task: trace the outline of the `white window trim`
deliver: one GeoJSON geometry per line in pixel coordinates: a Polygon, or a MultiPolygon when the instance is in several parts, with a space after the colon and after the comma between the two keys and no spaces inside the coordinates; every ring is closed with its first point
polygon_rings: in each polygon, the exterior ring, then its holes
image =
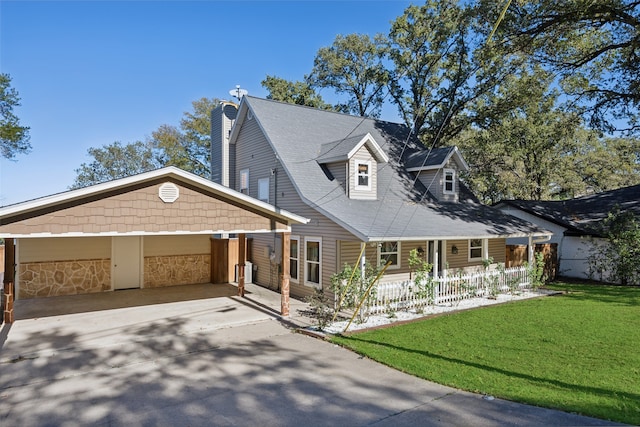
{"type": "MultiPolygon", "coordinates": [[[[487,258],[487,239],[469,239],[468,242],[468,261],[470,262],[475,261],[479,261],[484,259],[487,258]],[[472,258],[471,255],[471,248],[472,250],[471,241],[474,240],[480,240],[481,242],[480,249],[481,247],[481,256],[472,258]]],[[[477,249],[478,247],[479,246],[475,246],[472,248],[477,249]]]]}
{"type": "Polygon", "coordinates": [[[454,169],[449,168],[445,168],[444,170],[443,168],[443,194],[455,194],[456,184],[455,186],[456,172],[454,169]],[[451,174],[452,178],[452,190],[447,190],[447,182],[448,182],[446,178],[449,173],[451,174]]]}
{"type": "Polygon", "coordinates": [[[322,288],[322,237],[304,237],[304,273],[303,284],[310,287],[318,288],[322,288]],[[308,242],[319,242],[319,283],[311,282],[307,282],[308,272],[307,247],[308,242]]]}
{"type": "Polygon", "coordinates": [[[266,178],[262,178],[258,179],[258,199],[265,202],[269,203],[270,183],[270,179],[271,178],[267,177],[266,178]],[[261,194],[265,181],[266,183],[266,197],[260,197],[265,195],[261,194]]]}
{"type": "Polygon", "coordinates": [[[291,275],[291,271],[289,272],[290,276],[290,280],[295,283],[299,283],[300,279],[299,277],[300,273],[300,255],[301,249],[300,244],[301,240],[299,236],[292,236],[294,235],[290,236],[290,241],[294,241],[293,240],[297,241],[297,251],[296,258],[298,266],[296,273],[297,273],[295,278],[291,275]]]}
{"type": "MultiPolygon", "coordinates": [[[[391,265],[386,269],[389,270],[400,269],[401,267],[401,243],[400,241],[396,241],[396,251],[394,252],[386,252],[389,253],[396,253],[397,255],[397,264],[395,265],[391,265]]],[[[378,266],[381,267],[385,266],[381,263],[382,254],[382,250],[381,252],[382,244],[379,244],[377,250],[378,266]]],[[[386,242],[389,243],[391,242],[386,242]]]]}
{"type": "Polygon", "coordinates": [[[373,178],[371,161],[365,161],[355,160],[355,180],[354,182],[355,186],[354,188],[358,190],[371,190],[372,186],[372,180],[373,178]],[[367,173],[368,181],[367,179],[368,185],[359,185],[359,165],[367,165],[368,175],[367,173]]]}
{"type": "Polygon", "coordinates": [[[239,176],[239,190],[241,193],[248,194],[249,192],[249,169],[244,169],[240,171],[239,176]],[[246,175],[245,186],[243,186],[243,175],[246,175]]]}

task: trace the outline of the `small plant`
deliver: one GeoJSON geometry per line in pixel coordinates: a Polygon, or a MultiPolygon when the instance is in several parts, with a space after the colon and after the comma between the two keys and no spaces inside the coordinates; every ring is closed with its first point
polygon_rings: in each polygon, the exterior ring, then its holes
{"type": "Polygon", "coordinates": [[[416,249],[412,249],[408,260],[409,266],[414,273],[414,284],[415,288],[413,290],[417,298],[426,300],[426,305],[432,305],[435,300],[434,289],[435,291],[435,283],[432,276],[428,273],[432,272],[433,265],[425,261],[416,249]]]}
{"type": "Polygon", "coordinates": [[[501,275],[493,273],[489,275],[489,267],[493,264],[494,258],[490,257],[482,260],[485,275],[483,276],[482,283],[486,290],[486,293],[490,299],[496,299],[500,291],[499,280],[501,275]]]}
{"type": "Polygon", "coordinates": [[[392,319],[398,318],[397,317],[397,313],[393,306],[390,303],[388,306],[387,304],[386,312],[387,318],[392,319]]]}
{"type": "Polygon", "coordinates": [[[511,295],[516,295],[519,290],[519,278],[514,276],[510,277],[506,274],[506,270],[504,264],[499,264],[497,268],[503,278],[504,276],[505,283],[508,290],[511,295]]]}
{"type": "Polygon", "coordinates": [[[525,267],[527,268],[531,284],[532,290],[535,291],[541,286],[543,286],[546,280],[545,273],[545,265],[544,254],[540,252],[536,252],[534,256],[536,261],[532,264],[525,263],[525,267]]]}
{"type": "Polygon", "coordinates": [[[331,322],[335,313],[334,302],[327,297],[324,292],[324,288],[314,289],[314,293],[306,298],[306,302],[310,305],[310,316],[315,319],[319,330],[324,330],[331,322]]]}
{"type": "Polygon", "coordinates": [[[358,323],[365,323],[368,319],[368,306],[375,302],[376,298],[377,290],[376,286],[371,286],[378,274],[378,270],[366,263],[364,276],[359,268],[354,268],[348,264],[344,264],[343,270],[331,276],[331,284],[332,290],[338,298],[335,308],[335,312],[345,309],[357,309],[361,305],[358,311],[356,319],[358,323]]]}

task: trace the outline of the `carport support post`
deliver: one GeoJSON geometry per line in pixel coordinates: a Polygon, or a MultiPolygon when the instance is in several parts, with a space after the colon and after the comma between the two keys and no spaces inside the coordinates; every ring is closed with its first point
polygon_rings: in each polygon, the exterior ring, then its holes
{"type": "Polygon", "coordinates": [[[282,245],[282,273],[280,290],[281,288],[281,317],[288,317],[290,313],[290,237],[290,232],[284,232],[281,239],[282,245]]]}
{"type": "Polygon", "coordinates": [[[5,323],[14,323],[14,296],[15,290],[14,286],[15,266],[15,254],[14,239],[5,239],[5,266],[3,290],[4,294],[2,312],[3,310],[3,319],[5,323]]]}
{"type": "Polygon", "coordinates": [[[246,244],[246,236],[243,232],[238,235],[238,296],[243,297],[245,292],[245,266],[246,244]]]}

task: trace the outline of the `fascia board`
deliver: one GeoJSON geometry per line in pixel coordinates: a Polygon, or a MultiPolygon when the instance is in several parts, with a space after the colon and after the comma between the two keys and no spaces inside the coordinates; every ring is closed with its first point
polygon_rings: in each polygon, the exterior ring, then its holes
{"type": "Polygon", "coordinates": [[[388,156],[384,152],[379,145],[375,140],[370,133],[367,133],[360,141],[348,154],[348,159],[352,158],[359,149],[366,144],[373,151],[377,161],[380,162],[388,162],[389,160],[388,156]]]}

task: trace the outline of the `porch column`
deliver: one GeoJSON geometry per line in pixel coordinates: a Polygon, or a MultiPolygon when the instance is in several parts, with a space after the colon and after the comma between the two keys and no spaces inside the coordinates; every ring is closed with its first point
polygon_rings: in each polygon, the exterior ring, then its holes
{"type": "Polygon", "coordinates": [[[533,239],[531,235],[528,238],[528,252],[527,257],[528,255],[528,261],[529,265],[533,265],[535,259],[534,256],[534,250],[533,239]]]}
{"type": "Polygon", "coordinates": [[[290,313],[290,232],[284,232],[281,239],[282,245],[281,251],[282,255],[282,269],[281,284],[280,288],[281,292],[281,317],[288,317],[290,313]]]}
{"type": "Polygon", "coordinates": [[[245,265],[246,243],[246,237],[244,233],[238,234],[238,296],[244,297],[245,287],[245,265]]]}
{"type": "Polygon", "coordinates": [[[442,240],[441,246],[442,252],[441,250],[441,254],[439,250],[436,252],[439,254],[440,258],[439,264],[443,267],[441,269],[439,272],[439,277],[443,277],[446,278],[447,276],[447,240],[442,240]]]}
{"type": "Polygon", "coordinates": [[[9,323],[13,323],[15,319],[14,312],[15,287],[14,283],[15,271],[15,248],[13,239],[5,239],[5,251],[4,260],[5,268],[3,284],[3,305],[2,309],[4,322],[9,323]]]}

